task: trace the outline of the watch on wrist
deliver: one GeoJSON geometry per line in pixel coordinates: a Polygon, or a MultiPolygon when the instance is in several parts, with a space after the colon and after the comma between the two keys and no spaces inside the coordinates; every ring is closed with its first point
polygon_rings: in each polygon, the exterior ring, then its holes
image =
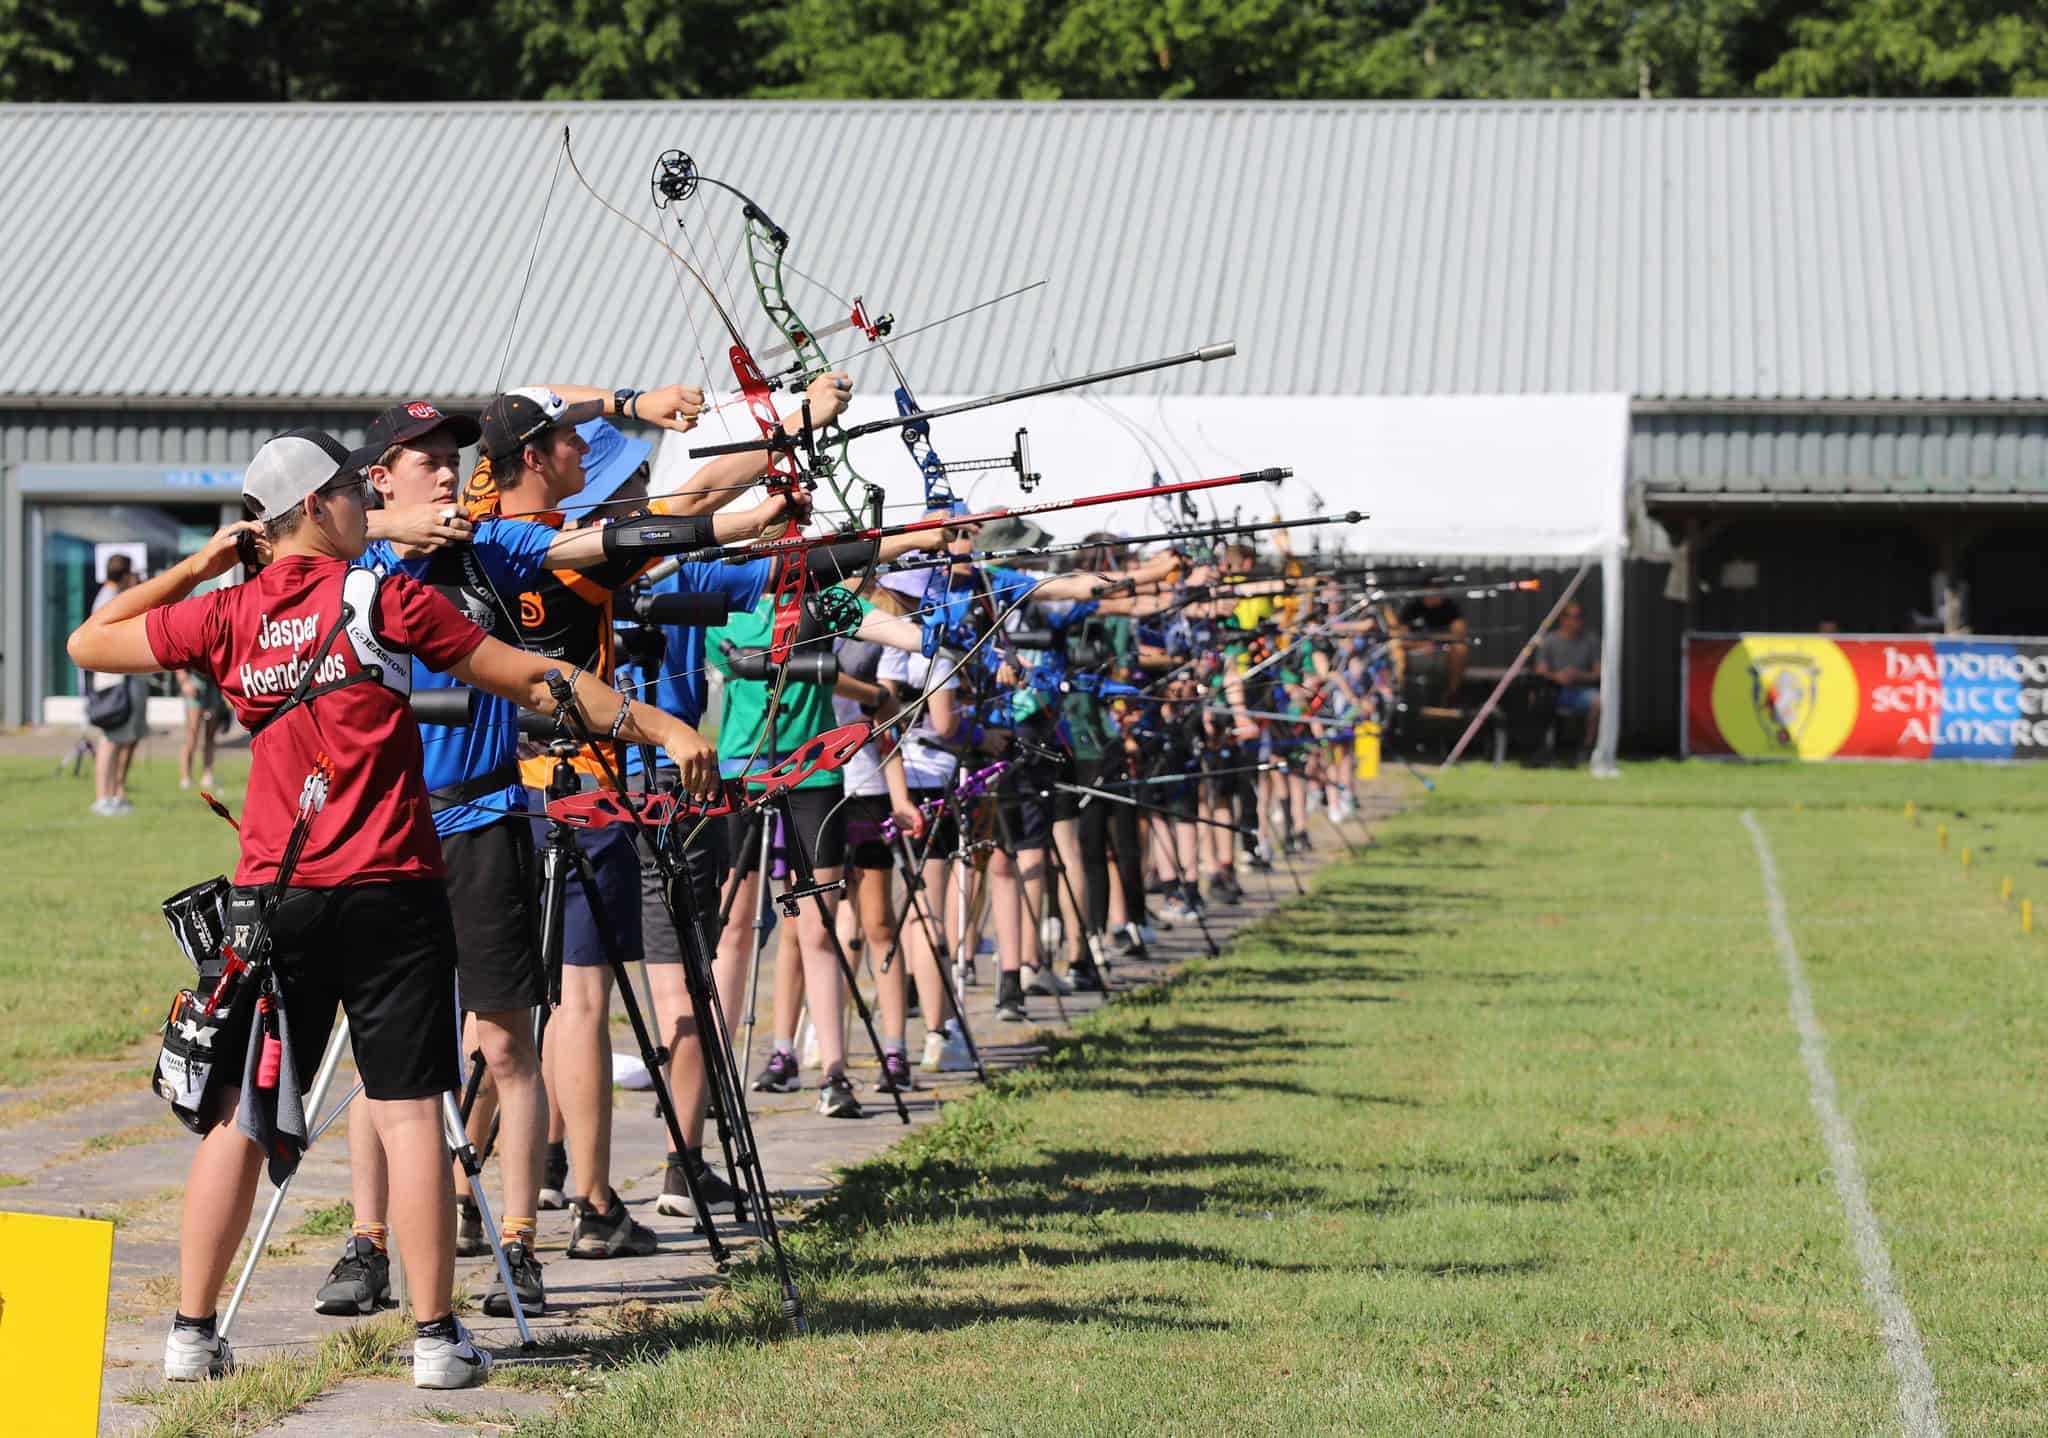
{"type": "Polygon", "coordinates": [[[613,392],[614,414],[620,416],[627,416],[629,412],[628,406],[638,397],[639,392],[629,387],[623,387],[613,392]]]}

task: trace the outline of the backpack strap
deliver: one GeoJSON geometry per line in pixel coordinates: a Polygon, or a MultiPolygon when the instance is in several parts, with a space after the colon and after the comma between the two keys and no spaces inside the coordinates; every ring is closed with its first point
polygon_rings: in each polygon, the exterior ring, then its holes
{"type": "Polygon", "coordinates": [[[371,622],[380,577],[369,569],[351,567],[343,578],[341,611],[308,658],[299,684],[280,706],[248,728],[252,741],[291,710],[320,696],[364,682],[379,682],[404,697],[410,693],[411,676],[409,663],[375,636],[371,622]],[[360,667],[340,679],[316,686],[312,680],[334,643],[346,631],[360,667]]]}

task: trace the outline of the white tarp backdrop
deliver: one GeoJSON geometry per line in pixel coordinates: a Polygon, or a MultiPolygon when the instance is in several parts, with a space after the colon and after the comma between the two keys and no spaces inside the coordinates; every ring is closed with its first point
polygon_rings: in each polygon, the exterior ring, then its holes
{"type": "MultiPolygon", "coordinates": [[[[1168,482],[1281,466],[1296,471],[1282,486],[1240,485],[1193,495],[1203,518],[1257,520],[1308,515],[1317,495],[1330,513],[1356,508],[1370,516],[1363,525],[1299,532],[1294,542],[1304,552],[1319,532],[1354,554],[1593,558],[1603,563],[1603,684],[1596,766],[1611,766],[1619,723],[1619,668],[1630,416],[1622,394],[1423,397],[1113,396],[1066,394],[947,417],[932,425],[935,448],[950,463],[1009,454],[1019,426],[1029,431],[1033,467],[1044,477],[1033,494],[1024,495],[1009,467],[955,475],[955,488],[976,510],[1074,498],[1149,485],[1156,469],[1168,482]]],[[[890,522],[916,517],[922,479],[893,434],[877,434],[854,446],[854,463],[887,491],[890,522]]],[[[1134,534],[1166,528],[1171,500],[1137,501],[1033,517],[1060,542],[1105,529],[1134,534]]],[[[689,445],[752,437],[743,406],[710,415],[693,435],[667,436],[656,458],[656,492],[678,486],[699,464],[686,456],[689,445]]],[[[888,395],[861,394],[846,417],[850,425],[894,412],[888,395]]],[[[928,409],[954,401],[933,394],[919,397],[928,409]]]]}

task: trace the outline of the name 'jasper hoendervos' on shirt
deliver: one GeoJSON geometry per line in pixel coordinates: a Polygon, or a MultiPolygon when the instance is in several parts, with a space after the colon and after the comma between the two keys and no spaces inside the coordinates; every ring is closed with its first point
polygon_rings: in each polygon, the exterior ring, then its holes
{"type": "MultiPolygon", "coordinates": [[[[260,617],[256,644],[267,653],[256,656],[259,661],[275,649],[289,648],[295,651],[289,659],[259,667],[253,663],[241,664],[238,675],[242,692],[250,696],[288,693],[295,689],[304,675],[308,654],[296,651],[308,651],[319,641],[321,614],[316,610],[311,615],[273,620],[267,614],[260,617]]],[[[350,671],[343,655],[331,652],[322,659],[312,681],[320,686],[340,680],[350,671]]]]}

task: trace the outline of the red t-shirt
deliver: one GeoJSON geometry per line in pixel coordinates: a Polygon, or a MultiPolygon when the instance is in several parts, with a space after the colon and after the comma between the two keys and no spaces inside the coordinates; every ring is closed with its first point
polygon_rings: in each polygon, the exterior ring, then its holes
{"type": "MultiPolygon", "coordinates": [[[[319,753],[328,755],[335,772],[328,800],[311,825],[290,883],[315,888],[446,875],[422,774],[421,740],[406,698],[374,681],[361,681],[298,706],[257,737],[241,823],[241,855],[236,884],[273,882],[307,777],[319,753]]],[[[200,667],[212,674],[243,725],[254,725],[283,705],[317,647],[340,616],[341,591],[349,566],[339,559],[295,555],[273,563],[248,582],[149,611],[146,631],[157,660],[166,669],[200,667]]],[[[404,575],[389,575],[381,580],[371,630],[391,648],[417,657],[430,669],[443,672],[476,650],[486,635],[433,589],[404,575]]],[[[327,650],[316,685],[365,667],[344,633],[327,650]]]]}

